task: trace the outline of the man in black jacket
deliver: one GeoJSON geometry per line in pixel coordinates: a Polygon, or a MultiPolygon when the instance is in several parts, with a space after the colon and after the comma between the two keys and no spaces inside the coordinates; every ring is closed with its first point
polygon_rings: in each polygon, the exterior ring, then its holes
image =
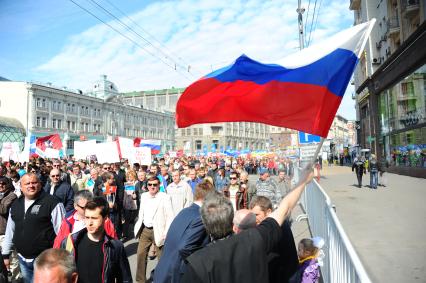
{"type": "Polygon", "coordinates": [[[297,203],[307,183],[311,181],[313,177],[313,172],[311,168],[305,172],[301,181],[281,202],[277,209],[273,212],[255,228],[248,229],[236,235],[232,235],[232,230],[233,210],[230,201],[220,194],[207,197],[201,209],[201,216],[207,232],[212,240],[211,244],[196,252],[187,258],[187,270],[182,278],[182,282],[242,282],[249,283],[268,282],[269,278],[267,254],[273,251],[274,247],[278,244],[282,236],[281,226],[285,220],[297,203]]]}
{"type": "Polygon", "coordinates": [[[64,205],[66,212],[74,210],[74,193],[73,189],[70,184],[60,179],[61,173],[58,169],[55,168],[50,171],[49,177],[51,182],[47,182],[44,188],[45,192],[58,198],[59,201],[64,205]]]}
{"type": "Polygon", "coordinates": [[[113,239],[106,234],[104,229],[105,221],[109,213],[109,206],[107,201],[101,197],[96,197],[91,201],[87,202],[85,209],[86,228],[66,238],[62,241],[61,248],[65,249],[73,253],[76,261],[79,283],[89,283],[96,282],[109,283],[116,282],[129,283],[133,282],[132,280],[130,268],[128,260],[123,244],[118,240],[113,239]]]}
{"type": "Polygon", "coordinates": [[[35,173],[27,173],[21,179],[21,188],[23,196],[13,202],[10,211],[9,217],[7,222],[5,238],[2,245],[2,253],[6,267],[9,268],[9,256],[14,245],[18,254],[20,268],[25,283],[32,282],[33,274],[33,261],[41,252],[52,247],[55,238],[60,228],[61,222],[65,214],[65,210],[62,203],[56,198],[42,191],[40,181],[35,173]]]}

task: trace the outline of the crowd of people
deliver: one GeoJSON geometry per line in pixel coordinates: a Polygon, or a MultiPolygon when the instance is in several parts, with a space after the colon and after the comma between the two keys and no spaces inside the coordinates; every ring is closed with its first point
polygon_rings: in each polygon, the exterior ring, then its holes
{"type": "Polygon", "coordinates": [[[291,223],[290,215],[306,185],[313,179],[312,169],[306,169],[299,182],[292,188],[293,163],[287,158],[248,159],[224,157],[183,157],[154,159],[151,165],[129,164],[126,159],[121,162],[99,164],[80,160],[64,159],[48,160],[37,158],[23,164],[11,162],[0,163],[0,221],[1,269],[0,280],[16,282],[118,282],[145,282],[318,282],[319,272],[316,256],[319,250],[308,239],[302,240],[297,250],[290,227],[291,223]],[[132,278],[124,243],[134,238],[138,239],[136,271],[136,278],[132,278]],[[158,263],[152,273],[147,276],[147,260],[158,257],[158,263]],[[249,174],[258,174],[259,178],[254,182],[249,174]]]}

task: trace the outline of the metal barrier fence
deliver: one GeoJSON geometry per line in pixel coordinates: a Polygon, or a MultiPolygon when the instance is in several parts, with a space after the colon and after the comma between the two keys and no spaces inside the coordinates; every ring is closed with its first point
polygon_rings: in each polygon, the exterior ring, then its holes
{"type": "MultiPolygon", "coordinates": [[[[299,221],[303,218],[307,218],[309,223],[310,229],[313,236],[319,236],[323,238],[325,242],[323,249],[325,256],[321,270],[324,282],[329,283],[354,283],[358,282],[367,283],[371,282],[360,260],[337,217],[334,209],[328,196],[317,182],[314,179],[307,187],[299,202],[307,215],[297,217],[299,221]]],[[[300,170],[295,170],[295,181],[298,181],[300,170]]]]}

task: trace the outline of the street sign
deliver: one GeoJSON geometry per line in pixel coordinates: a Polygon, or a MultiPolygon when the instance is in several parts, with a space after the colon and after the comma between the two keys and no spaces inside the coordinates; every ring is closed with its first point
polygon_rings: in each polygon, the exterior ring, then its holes
{"type": "Polygon", "coordinates": [[[315,143],[319,143],[321,138],[322,137],[318,136],[302,132],[299,131],[299,142],[300,144],[315,143]]]}
{"type": "Polygon", "coordinates": [[[376,140],[376,138],[372,136],[368,136],[367,139],[368,142],[370,143],[376,140]]]}
{"type": "Polygon", "coordinates": [[[303,161],[312,161],[312,159],[315,153],[318,146],[316,145],[304,145],[300,147],[300,159],[303,161]]]}

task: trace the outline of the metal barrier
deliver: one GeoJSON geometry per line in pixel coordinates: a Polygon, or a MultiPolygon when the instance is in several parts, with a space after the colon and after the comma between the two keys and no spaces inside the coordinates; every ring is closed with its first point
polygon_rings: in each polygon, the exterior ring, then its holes
{"type": "MultiPolygon", "coordinates": [[[[300,199],[300,203],[306,214],[298,217],[298,219],[307,218],[309,223],[310,229],[313,236],[319,236],[323,238],[325,242],[323,249],[325,256],[321,270],[324,282],[329,283],[353,283],[358,282],[367,283],[371,282],[360,260],[337,217],[334,209],[328,196],[317,182],[314,179],[307,187],[300,199]]],[[[295,181],[298,181],[300,169],[295,172],[295,181]]]]}

